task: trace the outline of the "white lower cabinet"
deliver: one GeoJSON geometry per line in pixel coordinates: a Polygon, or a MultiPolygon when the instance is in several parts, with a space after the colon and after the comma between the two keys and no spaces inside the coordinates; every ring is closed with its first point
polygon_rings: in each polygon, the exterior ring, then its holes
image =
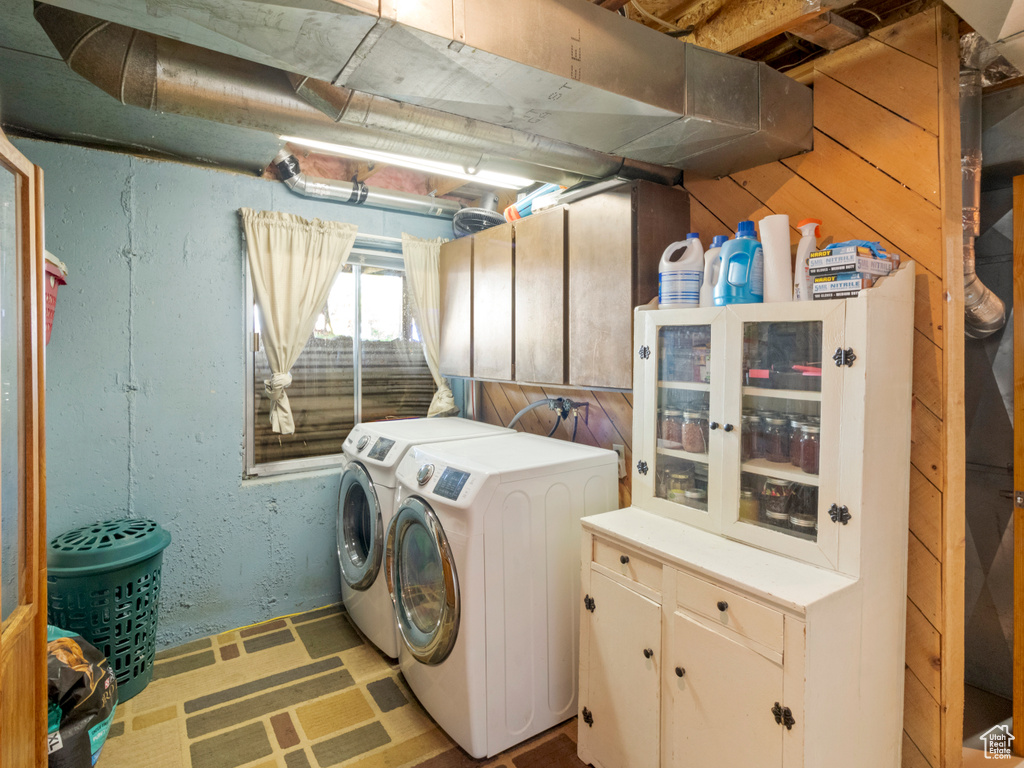
{"type": "Polygon", "coordinates": [[[592,575],[583,621],[588,624],[590,665],[585,683],[589,689],[587,705],[581,713],[579,729],[586,731],[592,761],[604,768],[649,768],[659,763],[659,739],[661,648],[661,605],[599,573],[592,575]]]}
{"type": "Polygon", "coordinates": [[[665,677],[666,738],[664,748],[667,766],[706,766],[718,768],[775,768],[782,765],[782,746],[784,727],[776,723],[771,711],[775,703],[783,700],[783,669],[780,655],[767,654],[739,637],[709,628],[703,621],[680,611],[675,611],[670,630],[671,644],[663,664],[668,668],[665,677]]]}

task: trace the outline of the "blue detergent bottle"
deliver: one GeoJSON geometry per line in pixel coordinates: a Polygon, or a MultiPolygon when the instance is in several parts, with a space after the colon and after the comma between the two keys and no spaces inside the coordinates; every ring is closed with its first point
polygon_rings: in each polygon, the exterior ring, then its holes
{"type": "Polygon", "coordinates": [[[763,302],[764,267],[763,249],[756,237],[753,221],[741,221],[738,226],[736,237],[727,241],[722,247],[720,254],[721,263],[718,279],[713,292],[714,306],[734,304],[763,302]]]}

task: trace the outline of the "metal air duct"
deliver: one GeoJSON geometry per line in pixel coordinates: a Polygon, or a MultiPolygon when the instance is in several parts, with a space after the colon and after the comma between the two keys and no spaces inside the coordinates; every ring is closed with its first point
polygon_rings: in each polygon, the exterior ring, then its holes
{"type": "Polygon", "coordinates": [[[959,97],[961,132],[963,231],[965,309],[965,333],[969,338],[978,339],[985,338],[1002,328],[1005,323],[1005,304],[978,277],[975,271],[975,240],[980,234],[980,204],[982,161],[982,75],[978,65],[977,49],[968,46],[963,49],[967,53],[960,74],[959,97]]]}
{"type": "Polygon", "coordinates": [[[273,161],[282,180],[291,190],[303,196],[356,205],[366,205],[427,215],[451,217],[463,207],[456,201],[389,190],[371,188],[361,182],[349,182],[308,176],[302,172],[297,159],[286,150],[281,150],[273,161]]]}
{"type": "MultiPolygon", "coordinates": [[[[71,69],[125,104],[160,112],[169,112],[274,133],[348,144],[360,148],[424,158],[566,185],[620,174],[629,178],[648,178],[671,184],[678,180],[679,171],[638,163],[553,140],[382,99],[332,88],[334,98],[347,98],[352,105],[331,117],[296,95],[288,72],[45,4],[37,3],[34,15],[71,69]]],[[[313,94],[313,87],[304,87],[303,94],[313,94]]]]}
{"type": "Polygon", "coordinates": [[[711,51],[678,41],[583,0],[425,0],[409,3],[390,0],[217,0],[51,0],[56,5],[356,91],[638,161],[718,175],[786,157],[812,148],[811,90],[757,62],[711,51]]]}

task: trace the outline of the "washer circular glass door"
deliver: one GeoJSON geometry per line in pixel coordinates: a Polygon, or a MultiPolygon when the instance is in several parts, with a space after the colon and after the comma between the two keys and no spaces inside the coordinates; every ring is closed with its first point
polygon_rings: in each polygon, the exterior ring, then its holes
{"type": "Polygon", "coordinates": [[[436,515],[426,502],[416,497],[410,497],[402,502],[388,529],[386,552],[386,572],[400,632],[408,649],[416,660],[425,664],[439,664],[447,658],[453,648],[458,634],[461,605],[455,562],[447,539],[436,515]]]}
{"type": "Polygon", "coordinates": [[[351,462],[343,472],[339,496],[337,534],[337,551],[343,579],[354,590],[366,590],[372,585],[379,572],[383,558],[383,524],[375,488],[365,467],[360,462],[351,462]]]}

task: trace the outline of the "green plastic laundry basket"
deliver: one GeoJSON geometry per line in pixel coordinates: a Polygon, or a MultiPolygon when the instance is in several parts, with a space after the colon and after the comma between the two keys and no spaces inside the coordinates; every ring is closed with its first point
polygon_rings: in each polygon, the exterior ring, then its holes
{"type": "Polygon", "coordinates": [[[116,519],[97,523],[66,532],[51,540],[48,547],[48,624],[82,635],[106,656],[117,680],[119,701],[125,701],[143,690],[152,678],[163,550],[170,544],[170,534],[153,521],[145,519],[116,519]]]}

